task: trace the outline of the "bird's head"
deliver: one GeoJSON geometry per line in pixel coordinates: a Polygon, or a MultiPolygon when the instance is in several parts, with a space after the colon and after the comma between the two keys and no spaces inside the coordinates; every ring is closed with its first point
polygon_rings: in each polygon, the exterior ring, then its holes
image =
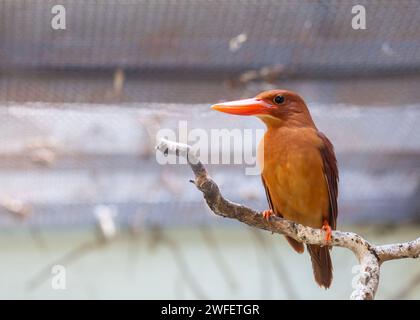
{"type": "Polygon", "coordinates": [[[215,104],[210,107],[213,109],[222,112],[237,115],[249,116],[250,115],[256,116],[265,122],[269,126],[279,126],[290,125],[305,126],[307,125],[314,126],[313,120],[303,99],[296,93],[286,90],[271,90],[260,93],[253,98],[215,104]]]}

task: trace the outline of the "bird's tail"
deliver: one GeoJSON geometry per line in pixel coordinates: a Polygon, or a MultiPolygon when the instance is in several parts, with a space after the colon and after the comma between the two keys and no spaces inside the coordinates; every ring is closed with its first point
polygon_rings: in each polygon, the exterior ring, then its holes
{"type": "Polygon", "coordinates": [[[332,273],[333,269],[328,245],[323,247],[316,245],[307,245],[308,251],[311,257],[312,264],[315,280],[319,286],[326,288],[326,289],[330,287],[333,277],[332,273]]]}

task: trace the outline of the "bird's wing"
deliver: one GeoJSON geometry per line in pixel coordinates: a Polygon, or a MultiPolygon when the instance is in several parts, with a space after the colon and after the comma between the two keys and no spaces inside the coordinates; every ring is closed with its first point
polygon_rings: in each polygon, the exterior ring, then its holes
{"type": "Polygon", "coordinates": [[[263,176],[261,174],[262,183],[264,187],[266,195],[267,200],[270,208],[273,212],[274,214],[275,212],[275,211],[272,201],[267,184],[266,183],[263,176]]]}
{"type": "Polygon", "coordinates": [[[339,177],[338,173],[337,162],[334,151],[334,147],[330,141],[322,132],[318,132],[318,135],[321,139],[323,143],[320,148],[320,152],[322,157],[323,163],[323,170],[327,185],[329,197],[329,218],[328,216],[329,223],[332,229],[336,229],[337,216],[338,212],[337,200],[338,194],[338,183],[339,177]]]}

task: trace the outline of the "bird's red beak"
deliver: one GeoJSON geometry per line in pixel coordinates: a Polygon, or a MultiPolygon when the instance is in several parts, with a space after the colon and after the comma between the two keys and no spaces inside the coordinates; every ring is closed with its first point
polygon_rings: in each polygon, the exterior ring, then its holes
{"type": "Polygon", "coordinates": [[[273,106],[266,102],[260,99],[252,98],[250,99],[246,99],[216,104],[211,106],[212,109],[222,112],[231,114],[240,115],[252,115],[267,114],[273,106]]]}

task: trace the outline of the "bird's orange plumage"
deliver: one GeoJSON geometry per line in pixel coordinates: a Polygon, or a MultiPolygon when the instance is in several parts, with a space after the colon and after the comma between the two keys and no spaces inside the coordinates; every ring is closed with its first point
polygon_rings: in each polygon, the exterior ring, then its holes
{"type": "MultiPolygon", "coordinates": [[[[295,93],[284,90],[274,90],[264,92],[252,99],[243,100],[213,106],[214,109],[224,112],[243,115],[256,115],[266,124],[267,128],[264,138],[259,144],[258,155],[262,178],[270,208],[274,214],[307,226],[315,228],[320,228],[327,225],[335,230],[337,215],[337,193],[338,171],[333,146],[323,133],[318,131],[302,98],[295,93]]],[[[326,288],[330,286],[332,279],[332,265],[328,248],[308,244],[308,250],[311,256],[315,279],[318,284],[326,288]]],[[[303,244],[291,238],[287,238],[289,242],[296,251],[304,252],[303,244]]]]}

